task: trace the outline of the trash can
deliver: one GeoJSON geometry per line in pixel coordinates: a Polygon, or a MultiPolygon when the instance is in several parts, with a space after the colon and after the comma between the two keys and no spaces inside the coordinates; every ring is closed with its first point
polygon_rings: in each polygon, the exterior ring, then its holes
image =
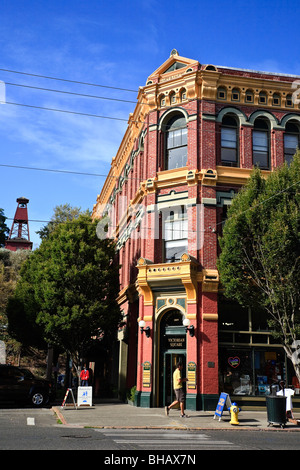
{"type": "Polygon", "coordinates": [[[266,396],[267,416],[267,418],[269,425],[273,424],[277,424],[284,428],[285,425],[287,420],[286,413],[286,397],[282,396],[273,396],[269,395],[271,396],[266,396]]]}

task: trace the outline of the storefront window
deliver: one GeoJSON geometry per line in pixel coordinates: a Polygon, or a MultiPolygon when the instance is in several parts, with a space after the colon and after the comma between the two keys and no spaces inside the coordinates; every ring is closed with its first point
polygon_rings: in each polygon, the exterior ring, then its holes
{"type": "Polygon", "coordinates": [[[286,381],[286,371],[284,350],[272,336],[268,326],[266,314],[252,309],[246,309],[221,297],[219,304],[219,358],[220,390],[232,395],[252,395],[261,396],[270,394],[273,388],[282,380],[286,381]]]}
{"type": "Polygon", "coordinates": [[[276,387],[279,381],[286,380],[285,367],[285,359],[283,350],[280,348],[273,349],[253,348],[222,348],[221,346],[219,353],[220,381],[220,390],[232,395],[250,395],[263,396],[271,393],[272,387],[276,387]]]}

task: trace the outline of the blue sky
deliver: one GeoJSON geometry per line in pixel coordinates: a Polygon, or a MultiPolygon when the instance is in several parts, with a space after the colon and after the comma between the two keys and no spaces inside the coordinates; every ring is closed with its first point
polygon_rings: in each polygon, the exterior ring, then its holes
{"type": "Polygon", "coordinates": [[[181,56],[212,64],[300,75],[299,40],[299,4],[297,0],[273,1],[183,1],[131,0],[126,1],[78,0],[0,0],[0,81],[5,82],[6,102],[23,104],[107,117],[112,119],[57,112],[9,104],[0,104],[0,164],[52,170],[61,170],[92,174],[97,176],[23,169],[0,166],[0,206],[8,218],[7,225],[11,226],[16,207],[16,198],[22,196],[29,198],[30,237],[36,248],[40,242],[35,232],[51,218],[55,206],[66,203],[86,209],[92,209],[121,141],[129,114],[134,108],[139,86],[145,85],[147,77],[168,58],[172,49],[176,48],[181,56]],[[23,85],[102,97],[107,99],[92,98],[27,88],[23,85]],[[38,75],[82,82],[73,83],[32,76],[38,75]],[[83,82],[102,86],[84,86],[83,82]],[[27,72],[30,75],[4,71],[27,72]]]}

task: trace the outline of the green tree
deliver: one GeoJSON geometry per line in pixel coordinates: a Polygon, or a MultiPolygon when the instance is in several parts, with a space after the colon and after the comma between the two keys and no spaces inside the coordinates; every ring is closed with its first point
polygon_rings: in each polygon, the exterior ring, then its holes
{"type": "Polygon", "coordinates": [[[31,254],[31,250],[20,250],[13,252],[0,247],[0,340],[4,341],[6,346],[7,354],[10,360],[14,357],[19,355],[22,348],[22,345],[9,336],[7,331],[8,319],[7,321],[6,310],[8,300],[13,294],[20,275],[20,270],[23,263],[31,254]]]}
{"type": "Polygon", "coordinates": [[[24,321],[42,330],[44,339],[51,344],[60,348],[70,355],[77,371],[81,360],[85,355],[92,343],[96,340],[100,341],[116,334],[117,328],[121,318],[120,310],[116,300],[119,287],[118,283],[119,267],[115,263],[115,247],[111,240],[99,240],[96,234],[97,221],[92,221],[89,215],[81,214],[71,221],[59,224],[43,239],[39,248],[33,252],[31,257],[24,266],[21,273],[21,278],[8,308],[9,329],[17,335],[22,334],[18,326],[19,316],[15,314],[15,303],[21,307],[24,321]]]}
{"type": "Polygon", "coordinates": [[[5,222],[6,221],[6,217],[4,215],[4,210],[0,208],[0,247],[3,247],[5,243],[5,241],[9,232],[9,230],[5,222]]]}
{"type": "Polygon", "coordinates": [[[220,274],[220,278],[226,297],[237,300],[242,306],[255,306],[268,312],[269,324],[273,334],[282,343],[288,358],[292,361],[297,377],[300,381],[300,363],[299,359],[300,345],[300,296],[299,292],[300,282],[300,152],[295,155],[290,167],[286,164],[269,175],[267,179],[263,178],[259,168],[254,170],[247,185],[242,189],[234,199],[224,226],[223,235],[220,239],[221,254],[218,261],[218,267],[220,274]]]}
{"type": "Polygon", "coordinates": [[[78,217],[83,214],[87,215],[91,215],[89,210],[83,211],[78,207],[73,207],[68,203],[54,207],[54,213],[49,222],[43,227],[35,233],[39,234],[42,240],[47,238],[52,231],[55,230],[58,224],[71,222],[78,217]]]}

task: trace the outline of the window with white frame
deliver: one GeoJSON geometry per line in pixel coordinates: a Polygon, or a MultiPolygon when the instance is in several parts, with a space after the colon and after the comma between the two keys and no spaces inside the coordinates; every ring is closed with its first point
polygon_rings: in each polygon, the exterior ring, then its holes
{"type": "Polygon", "coordinates": [[[166,139],[166,146],[165,163],[166,169],[173,169],[182,167],[186,166],[187,162],[187,131],[186,122],[185,118],[181,115],[173,117],[167,124],[165,129],[166,139]]]}
{"type": "Polygon", "coordinates": [[[174,262],[179,261],[182,254],[188,252],[188,224],[187,211],[185,206],[176,206],[175,208],[171,208],[162,212],[163,228],[164,252],[164,262],[174,262]]]}

